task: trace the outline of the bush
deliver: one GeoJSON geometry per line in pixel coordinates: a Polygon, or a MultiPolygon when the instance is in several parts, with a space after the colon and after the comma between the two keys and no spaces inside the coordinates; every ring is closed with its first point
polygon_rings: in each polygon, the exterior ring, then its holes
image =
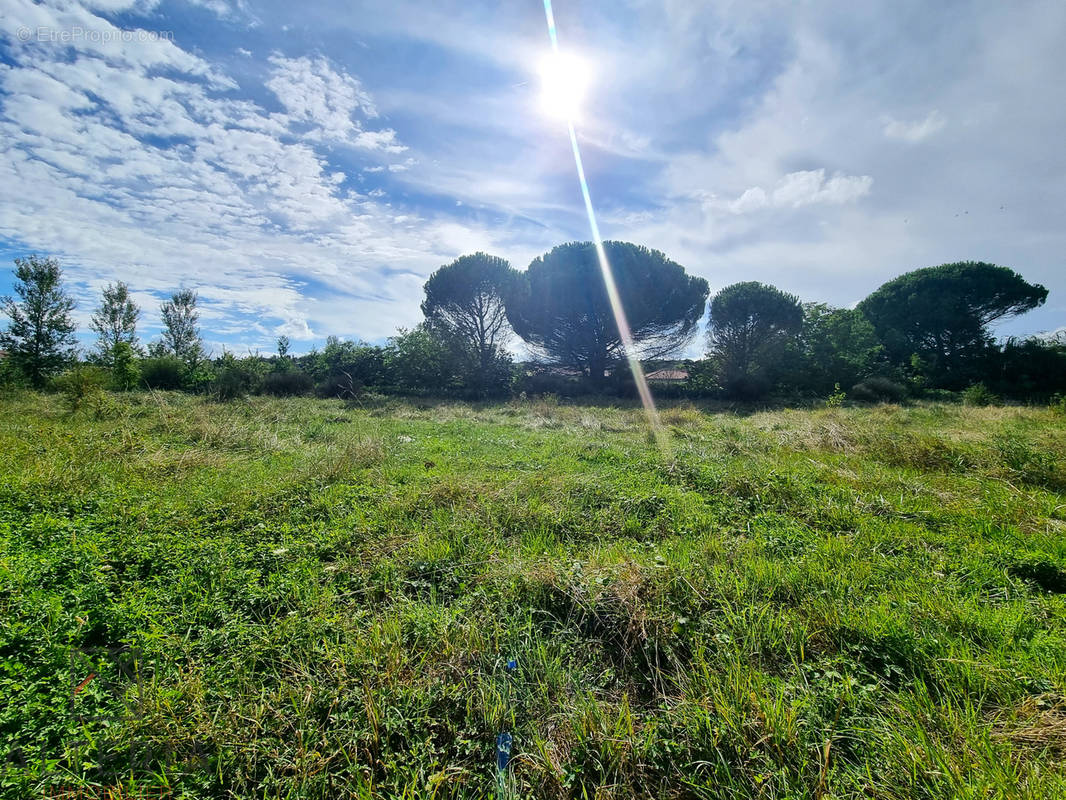
{"type": "Polygon", "coordinates": [[[312,377],[301,371],[292,370],[281,372],[274,372],[265,376],[262,382],[261,389],[262,393],[280,397],[307,395],[312,389],[314,385],[312,377]]]}
{"type": "Polygon", "coordinates": [[[254,357],[238,359],[231,353],[226,352],[217,360],[215,372],[209,384],[209,390],[214,398],[223,401],[231,400],[259,390],[262,379],[260,373],[263,362],[254,357]]]}
{"type": "Polygon", "coordinates": [[[771,380],[764,374],[738,374],[723,382],[723,390],[726,397],[743,401],[755,401],[767,395],[773,387],[771,380]]]}
{"type": "Polygon", "coordinates": [[[117,390],[126,391],[135,388],[141,381],[141,371],[138,365],[135,352],[129,342],[118,342],[113,351],[113,360],[111,368],[111,387],[117,390]]]}
{"type": "Polygon", "coordinates": [[[9,357],[0,358],[0,389],[5,391],[12,390],[22,387],[25,383],[25,379],[9,357]]]}
{"type": "Polygon", "coordinates": [[[552,394],[558,397],[574,397],[588,394],[588,386],[582,378],[554,373],[547,371],[537,371],[525,375],[518,380],[516,388],[518,394],[525,393],[528,397],[552,394]]]}
{"type": "Polygon", "coordinates": [[[890,402],[897,403],[906,398],[907,392],[904,386],[884,377],[875,376],[867,379],[853,386],[851,390],[851,397],[857,401],[870,403],[883,402],[890,402]]]}
{"type": "Polygon", "coordinates": [[[145,359],[141,363],[141,380],[148,389],[169,390],[176,390],[183,387],[185,374],[185,365],[178,357],[166,355],[145,359]]]}
{"type": "Polygon", "coordinates": [[[962,392],[962,398],[965,405],[976,406],[984,406],[991,405],[997,402],[998,398],[992,393],[984,383],[980,382],[971,385],[962,392]]]}
{"type": "Polygon", "coordinates": [[[324,398],[337,398],[350,401],[358,399],[363,393],[365,387],[345,371],[332,375],[315,385],[314,392],[317,397],[324,398]]]}
{"type": "Polygon", "coordinates": [[[70,369],[53,379],[52,384],[54,389],[60,392],[72,413],[76,411],[86,399],[98,394],[109,384],[110,374],[104,369],[98,366],[80,365],[70,369]]]}
{"type": "Polygon", "coordinates": [[[841,389],[839,383],[834,383],[834,390],[825,401],[826,408],[838,408],[842,406],[847,396],[841,389]]]}

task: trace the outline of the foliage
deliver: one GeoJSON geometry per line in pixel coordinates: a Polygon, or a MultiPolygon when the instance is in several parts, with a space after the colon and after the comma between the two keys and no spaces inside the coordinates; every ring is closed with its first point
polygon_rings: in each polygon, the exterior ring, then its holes
{"type": "Polygon", "coordinates": [[[205,358],[199,326],[198,298],[196,292],[190,289],[181,289],[173,294],[170,299],[161,305],[161,312],[164,325],[162,344],[166,353],[174,356],[181,360],[190,372],[195,371],[205,358]]]}
{"type": "Polygon", "coordinates": [[[233,354],[227,351],[214,362],[214,374],[210,383],[210,392],[216,400],[227,401],[259,391],[264,376],[268,367],[265,361],[256,357],[250,357],[239,359],[233,354]]]}
{"type": "Polygon", "coordinates": [[[385,362],[392,389],[400,394],[415,395],[454,396],[461,393],[468,368],[474,361],[473,353],[464,350],[464,342],[448,336],[423,324],[411,330],[400,329],[397,335],[391,338],[385,352],[385,362]]]}
{"type": "Polygon", "coordinates": [[[604,407],[541,398],[498,405],[391,401],[386,407],[349,408],[337,400],[252,398],[221,404],[177,393],[126,396],[103,417],[62,415],[56,396],[20,392],[0,402],[0,731],[0,797],[38,797],[60,784],[94,796],[183,798],[490,797],[496,734],[513,731],[515,796],[557,800],[577,797],[690,798],[1052,798],[1066,796],[1066,762],[1061,758],[1066,626],[1062,535],[1066,505],[1066,419],[1043,408],[916,405],[711,414],[689,403],[660,408],[672,442],[668,456],[647,441],[644,411],[634,402],[604,407]]]}
{"type": "Polygon", "coordinates": [[[0,334],[0,349],[6,350],[6,359],[36,388],[44,387],[46,380],[75,358],[75,324],[70,316],[75,304],[62,287],[62,271],[57,259],[32,255],[26,258],[15,258],[15,277],[14,290],[18,300],[8,296],[0,299],[0,307],[10,319],[8,329],[0,334]]]}
{"type": "Polygon", "coordinates": [[[1066,342],[1031,337],[1023,340],[1011,338],[1004,343],[997,357],[995,369],[988,371],[987,381],[999,394],[1020,398],[1047,397],[1056,393],[1066,393],[1066,342]]]}
{"type": "Polygon", "coordinates": [[[141,311],[130,296],[128,285],[120,281],[114,284],[109,284],[103,291],[101,304],[92,317],[90,327],[98,336],[96,351],[97,356],[103,364],[110,367],[114,364],[117,350],[121,344],[127,345],[131,352],[136,354],[138,350],[138,338],[136,332],[136,325],[141,311]]]}
{"type": "Polygon", "coordinates": [[[299,361],[301,368],[309,373],[316,382],[315,393],[321,397],[353,397],[362,391],[364,387],[384,387],[388,382],[384,350],[380,347],[349,341],[343,341],[332,335],[321,353],[313,352],[299,361]]]}
{"type": "Polygon", "coordinates": [[[19,389],[25,385],[25,378],[21,372],[9,358],[0,355],[0,390],[10,391],[19,389]]]}
{"type": "Polygon", "coordinates": [[[181,360],[172,355],[145,358],[140,364],[142,382],[147,388],[157,390],[173,390],[182,388],[185,384],[186,366],[181,360]]]}
{"type": "Polygon", "coordinates": [[[424,286],[425,296],[421,308],[429,325],[454,338],[462,351],[472,351],[477,356],[477,370],[473,377],[477,379],[471,389],[481,397],[491,396],[499,388],[497,375],[509,331],[506,313],[506,299],[513,294],[519,276],[505,259],[479,252],[472,255],[466,255],[440,268],[431,275],[424,286]]]}
{"type": "MultiPolygon", "coordinates": [[[[514,330],[538,356],[555,366],[576,369],[600,386],[608,371],[626,359],[594,245],[590,242],[575,242],[559,246],[534,260],[520,277],[514,293],[507,299],[507,316],[514,330]]],[[[638,359],[659,359],[677,351],[691,339],[703,314],[708,290],[706,280],[686,274],[685,269],[658,251],[624,242],[606,241],[604,247],[632,335],[638,359]]]]}
{"type": "Polygon", "coordinates": [[[902,275],[883,285],[859,304],[859,309],[872,323],[885,347],[886,353],[893,363],[904,365],[916,354],[926,365],[931,385],[952,388],[962,387],[981,374],[990,355],[991,337],[988,327],[992,322],[1025,312],[1043,304],[1048,292],[1043,286],[1028,283],[1017,273],[1007,268],[982,262],[960,262],[919,269],[902,275]]]}
{"type": "Polygon", "coordinates": [[[842,407],[847,398],[847,394],[841,390],[839,382],[834,385],[833,391],[826,400],[825,404],[827,408],[837,408],[842,407]]]}
{"type": "Polygon", "coordinates": [[[265,394],[281,397],[308,395],[314,387],[314,381],[307,373],[295,370],[271,372],[263,377],[260,390],[265,394]]]}
{"type": "Polygon", "coordinates": [[[111,349],[111,387],[117,390],[124,391],[133,389],[139,386],[141,381],[141,371],[134,348],[129,341],[118,341],[111,349]]]}
{"type": "Polygon", "coordinates": [[[747,399],[759,397],[771,389],[781,370],[786,346],[800,330],[803,323],[803,310],[797,298],[774,287],[752,281],[734,284],[721,289],[711,301],[709,339],[711,357],[715,364],[720,385],[727,395],[747,399]]]}
{"type": "Polygon", "coordinates": [[[100,367],[93,365],[79,364],[52,379],[52,387],[62,395],[67,406],[72,413],[77,411],[86,400],[101,392],[110,383],[110,375],[108,371],[100,367]]]}
{"type": "Polygon", "coordinates": [[[884,376],[875,376],[862,381],[851,388],[851,397],[857,401],[872,403],[883,402],[898,403],[905,399],[907,395],[906,387],[884,376]]]}
{"type": "Polygon", "coordinates": [[[782,382],[789,387],[816,395],[823,395],[831,391],[836,384],[851,386],[874,374],[883,367],[883,349],[872,326],[858,310],[833,308],[823,303],[805,303],[803,307],[803,325],[795,339],[786,343],[782,382]]]}
{"type": "Polygon", "coordinates": [[[962,393],[963,402],[968,405],[979,406],[985,406],[992,405],[998,402],[998,398],[989,389],[982,381],[968,386],[962,393]]]}
{"type": "Polygon", "coordinates": [[[276,344],[279,361],[283,362],[287,361],[288,354],[290,349],[290,340],[288,336],[283,335],[278,337],[276,344]]]}

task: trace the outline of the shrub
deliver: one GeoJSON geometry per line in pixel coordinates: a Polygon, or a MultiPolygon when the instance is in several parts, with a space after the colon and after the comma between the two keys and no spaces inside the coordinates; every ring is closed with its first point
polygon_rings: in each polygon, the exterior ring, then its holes
{"type": "Polygon", "coordinates": [[[217,360],[215,372],[209,384],[209,388],[213,397],[222,401],[228,401],[256,391],[260,388],[261,380],[259,369],[261,361],[253,357],[238,359],[231,353],[226,352],[217,360]]]}
{"type": "Polygon", "coordinates": [[[825,404],[827,408],[837,408],[842,406],[847,397],[846,393],[841,390],[839,383],[834,383],[834,390],[826,400],[825,404]]]}
{"type": "Polygon", "coordinates": [[[0,358],[0,389],[5,391],[14,390],[24,385],[24,378],[20,372],[9,357],[0,358]]]}
{"type": "Polygon", "coordinates": [[[306,395],[311,391],[314,385],[312,378],[305,372],[294,370],[280,372],[274,372],[265,376],[262,382],[261,389],[262,393],[280,397],[306,395]]]}
{"type": "Polygon", "coordinates": [[[141,379],[144,385],[150,389],[167,390],[175,390],[183,387],[185,374],[185,365],[179,358],[167,355],[144,359],[141,364],[141,379]]]}
{"type": "Polygon", "coordinates": [[[109,382],[109,373],[101,367],[86,365],[80,365],[70,369],[53,379],[52,386],[62,394],[67,405],[72,413],[76,411],[85,400],[100,393],[109,382]]]}
{"type": "Polygon", "coordinates": [[[129,342],[121,341],[114,346],[112,353],[113,357],[110,380],[112,388],[122,391],[126,391],[135,387],[140,383],[141,371],[138,365],[135,352],[129,342]]]}
{"type": "Polygon", "coordinates": [[[517,393],[523,393],[530,397],[540,395],[553,394],[560,397],[573,397],[588,394],[588,387],[584,380],[574,376],[558,374],[548,371],[537,371],[522,376],[518,381],[516,387],[517,393]]]}
{"type": "Polygon", "coordinates": [[[760,399],[770,392],[773,387],[772,381],[764,374],[740,374],[723,381],[723,392],[728,397],[743,401],[752,401],[760,399]]]}
{"type": "Polygon", "coordinates": [[[1059,415],[1066,416],[1066,395],[1057,394],[1052,397],[1050,405],[1050,411],[1059,415]]]}
{"type": "Polygon", "coordinates": [[[858,401],[872,403],[881,402],[901,402],[908,394],[904,386],[884,377],[876,376],[867,379],[853,386],[851,390],[852,398],[858,401]]]}
{"type": "Polygon", "coordinates": [[[994,404],[998,399],[988,388],[982,381],[971,385],[962,392],[962,397],[964,404],[972,406],[985,406],[994,404]]]}
{"type": "Polygon", "coordinates": [[[332,375],[316,384],[314,388],[315,395],[321,398],[337,398],[347,400],[356,400],[364,393],[364,385],[345,371],[332,375]]]}

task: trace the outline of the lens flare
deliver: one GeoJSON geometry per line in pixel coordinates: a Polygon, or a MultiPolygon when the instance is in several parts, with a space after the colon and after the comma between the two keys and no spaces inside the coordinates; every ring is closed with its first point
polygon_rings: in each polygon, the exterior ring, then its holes
{"type": "MultiPolygon", "coordinates": [[[[639,359],[625,312],[603,244],[595,214],[580,152],[573,116],[566,116],[568,130],[578,178],[602,276],[625,353],[653,436],[664,455],[669,455],[669,443],[661,423],[656,406],[639,359]]],[[[566,63],[560,53],[551,0],[544,0],[545,13],[552,50],[557,65],[566,63]]]]}

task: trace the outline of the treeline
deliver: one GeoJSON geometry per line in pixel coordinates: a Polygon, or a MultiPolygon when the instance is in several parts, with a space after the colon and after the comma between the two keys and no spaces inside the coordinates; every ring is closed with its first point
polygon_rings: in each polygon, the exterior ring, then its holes
{"type": "Polygon", "coordinates": [[[380,345],[329,338],[322,349],[293,356],[288,338],[278,337],[275,354],[208,355],[203,344],[196,291],[182,288],[161,304],[162,335],[144,347],[137,336],[140,312],[124,282],[107,286],[91,320],[96,346],[82,357],[77,351],[72,299],[63,287],[59,262],[36,256],[15,260],[15,296],[2,299],[9,326],[0,336],[0,383],[38,388],[57,387],[76,398],[97,388],[187,390],[227,399],[250,393],[357,398],[368,392],[473,399],[499,398],[521,393],[631,395],[636,392],[626,357],[634,357],[650,370],[657,394],[755,400],[772,396],[892,401],[964,390],[973,398],[1043,399],[1066,391],[1066,341],[1034,338],[997,343],[989,330],[992,323],[1042,305],[1048,292],[1009,269],[981,262],[962,262],[912,271],[883,285],[851,310],[801,301],[794,295],[754,281],[727,286],[709,299],[709,286],[660,252],[624,242],[603,243],[614,281],[609,290],[594,245],[574,242],[554,248],[519,272],[502,258],[481,253],[464,256],[434,272],[424,285],[423,322],[380,345]],[[709,310],[706,357],[693,361],[674,360],[690,344],[709,310]],[[516,365],[506,345],[518,335],[532,359],[516,365]],[[617,314],[621,309],[629,337],[621,334],[617,314]]]}

